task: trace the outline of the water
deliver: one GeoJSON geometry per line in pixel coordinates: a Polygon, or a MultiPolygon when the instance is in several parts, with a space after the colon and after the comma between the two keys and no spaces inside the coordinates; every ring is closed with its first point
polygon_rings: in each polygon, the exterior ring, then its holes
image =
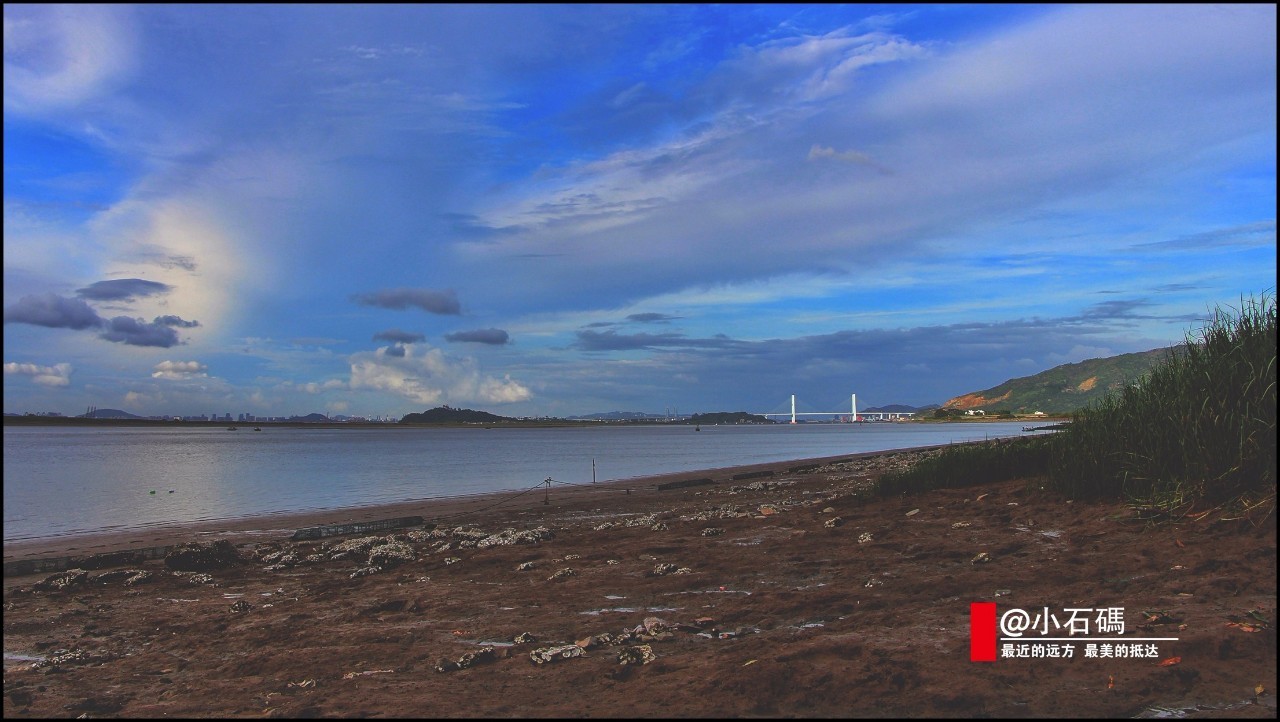
{"type": "Polygon", "coordinates": [[[878,423],[745,426],[608,426],[577,428],[383,428],[321,429],[264,427],[262,432],[211,427],[181,428],[4,427],[4,541],[9,541],[275,513],[343,508],[534,487],[547,478],[578,484],[594,480],[607,481],[659,474],[1022,435],[1020,422],[947,424],[878,423]]]}

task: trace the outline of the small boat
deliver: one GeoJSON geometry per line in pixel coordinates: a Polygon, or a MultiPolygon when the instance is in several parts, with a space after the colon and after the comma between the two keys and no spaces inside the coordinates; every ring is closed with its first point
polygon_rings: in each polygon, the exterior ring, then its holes
{"type": "Polygon", "coordinates": [[[231,427],[227,427],[227,430],[233,431],[237,430],[237,427],[233,426],[229,426],[231,427]]]}
{"type": "Polygon", "coordinates": [[[256,431],[260,431],[262,430],[261,427],[256,427],[252,430],[256,431]]]}

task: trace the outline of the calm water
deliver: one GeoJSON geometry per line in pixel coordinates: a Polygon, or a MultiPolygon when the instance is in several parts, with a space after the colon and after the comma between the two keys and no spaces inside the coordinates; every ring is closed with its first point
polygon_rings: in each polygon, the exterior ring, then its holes
{"type": "Polygon", "coordinates": [[[533,487],[546,478],[581,484],[595,479],[606,481],[662,473],[791,460],[1021,435],[1021,421],[972,424],[905,424],[726,426],[649,426],[525,429],[291,429],[266,427],[260,432],[214,428],[182,429],[4,427],[4,541],[274,513],[350,507],[533,487]]]}

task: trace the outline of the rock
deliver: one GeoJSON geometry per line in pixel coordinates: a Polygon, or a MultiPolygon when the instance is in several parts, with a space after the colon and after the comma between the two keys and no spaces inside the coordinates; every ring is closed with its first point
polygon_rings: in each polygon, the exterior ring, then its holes
{"type": "Polygon", "coordinates": [[[987,552],[981,552],[971,560],[971,564],[988,563],[992,561],[992,559],[987,552]]]}
{"type": "Polygon", "coordinates": [[[553,581],[569,577],[576,576],[577,572],[571,568],[563,568],[546,579],[549,581],[553,581]]]}
{"type": "Polygon", "coordinates": [[[618,655],[618,663],[621,665],[633,664],[644,665],[656,660],[657,656],[650,645],[638,645],[623,648],[618,655]]]}
{"type": "Polygon", "coordinates": [[[540,665],[551,662],[578,657],[585,656],[584,650],[576,644],[565,645],[535,649],[530,652],[530,657],[533,662],[540,665]]]}
{"type": "Polygon", "coordinates": [[[649,575],[650,576],[662,576],[676,572],[679,568],[675,564],[669,563],[658,563],[649,575]]]}
{"type": "Polygon", "coordinates": [[[233,613],[243,613],[249,611],[254,607],[244,600],[238,600],[230,606],[229,611],[233,613]]]}
{"type": "Polygon", "coordinates": [[[375,574],[382,571],[381,567],[375,566],[366,566],[356,570],[349,575],[349,579],[355,579],[375,574]]]}
{"type": "Polygon", "coordinates": [[[44,591],[60,591],[88,583],[89,571],[81,569],[68,569],[68,570],[51,575],[33,585],[33,589],[44,591]]]}
{"type": "Polygon", "coordinates": [[[970,527],[972,523],[965,521],[960,521],[952,524],[950,528],[957,529],[961,529],[970,527]]]}
{"type": "Polygon", "coordinates": [[[828,528],[835,528],[843,524],[842,518],[837,516],[830,519],[824,522],[824,526],[828,528]]]}
{"type": "Polygon", "coordinates": [[[522,632],[522,633],[513,638],[513,643],[518,645],[521,644],[529,644],[534,643],[537,641],[534,636],[527,632],[522,632]]]}
{"type": "Polygon", "coordinates": [[[401,564],[415,561],[416,555],[412,547],[402,542],[391,542],[372,547],[369,552],[368,561],[370,565],[384,568],[390,568],[401,564]]]}
{"type": "Polygon", "coordinates": [[[533,561],[528,561],[520,564],[516,567],[516,571],[528,571],[534,568],[535,564],[533,561]]]}
{"type": "Polygon", "coordinates": [[[701,535],[705,537],[719,536],[725,533],[725,530],[722,528],[710,527],[712,528],[705,528],[701,531],[701,535]]]}
{"type": "Polygon", "coordinates": [[[539,527],[534,529],[519,531],[513,528],[508,528],[499,533],[490,535],[479,540],[476,544],[476,548],[486,548],[494,546],[499,546],[521,544],[530,544],[554,538],[554,532],[544,527],[539,527]]]}
{"type": "Polygon", "coordinates": [[[858,540],[857,540],[859,544],[867,543],[873,541],[873,535],[869,532],[864,532],[859,535],[858,540]]]}
{"type": "Polygon", "coordinates": [[[489,662],[496,660],[498,656],[494,647],[483,647],[481,649],[463,654],[456,662],[443,662],[436,667],[437,672],[445,672],[463,669],[479,664],[489,662]]]}

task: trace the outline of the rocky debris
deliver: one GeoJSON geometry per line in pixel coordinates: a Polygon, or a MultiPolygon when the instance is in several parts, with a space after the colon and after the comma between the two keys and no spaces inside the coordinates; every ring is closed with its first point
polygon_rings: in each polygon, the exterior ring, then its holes
{"type": "Polygon", "coordinates": [[[728,493],[732,494],[748,492],[765,492],[777,490],[783,487],[794,484],[796,482],[788,480],[789,481],[761,481],[739,486],[734,486],[729,489],[728,493]]]}
{"type": "Polygon", "coordinates": [[[416,543],[424,543],[435,540],[444,538],[447,534],[443,531],[438,529],[433,529],[429,531],[421,530],[411,530],[405,534],[406,538],[411,542],[416,543]]]}
{"type": "Polygon", "coordinates": [[[712,527],[708,527],[710,528],[705,528],[701,531],[701,535],[705,537],[709,537],[718,536],[724,534],[725,530],[722,528],[712,527]]]}
{"type": "Polygon", "coordinates": [[[283,568],[287,569],[297,565],[300,560],[297,554],[291,549],[281,549],[281,550],[270,552],[262,555],[258,560],[268,565],[268,568],[282,569],[283,568]]]}
{"type": "Polygon", "coordinates": [[[517,530],[513,528],[507,528],[500,532],[484,537],[476,543],[476,548],[486,548],[494,546],[500,546],[522,544],[531,544],[554,538],[554,532],[542,526],[529,530],[517,530]]]}
{"type": "Polygon", "coordinates": [[[384,539],[376,536],[354,538],[331,544],[327,543],[321,546],[321,551],[327,554],[330,560],[341,560],[356,556],[365,557],[369,550],[380,543],[384,543],[384,539]]]}
{"type": "Polygon", "coordinates": [[[593,527],[591,528],[595,531],[603,531],[617,527],[621,526],[621,524],[617,522],[611,521],[607,521],[593,527]]]}
{"type": "Polygon", "coordinates": [[[636,527],[643,526],[652,527],[666,517],[666,513],[662,512],[656,512],[650,514],[634,517],[623,522],[624,527],[636,527]]]}
{"type": "Polygon", "coordinates": [[[449,535],[455,545],[454,548],[476,548],[480,542],[490,536],[490,534],[473,525],[468,527],[457,527],[450,531],[449,535]]]}
{"type": "Polygon", "coordinates": [[[649,527],[653,531],[664,531],[669,529],[668,525],[664,522],[658,522],[649,527]]]}
{"type": "Polygon", "coordinates": [[[172,572],[173,576],[186,579],[190,584],[198,585],[215,584],[214,577],[206,573],[182,572],[172,572]]]}
{"type": "Polygon", "coordinates": [[[436,670],[441,673],[463,669],[479,664],[495,661],[498,657],[497,650],[493,647],[483,647],[481,649],[463,654],[457,661],[444,661],[436,666],[436,670]]]}
{"type": "Polygon", "coordinates": [[[618,565],[621,563],[620,560],[614,559],[610,559],[605,561],[606,566],[607,565],[618,565]]]}
{"type": "Polygon", "coordinates": [[[178,545],[165,556],[164,563],[167,568],[179,571],[192,571],[201,572],[221,569],[241,563],[241,558],[235,547],[228,540],[218,540],[208,544],[192,543],[178,545]]]}
{"type": "Polygon", "coordinates": [[[665,576],[671,574],[687,574],[692,573],[692,569],[687,567],[680,567],[671,563],[658,563],[655,567],[647,576],[665,576]]]}
{"type": "Polygon", "coordinates": [[[656,660],[657,656],[650,645],[639,645],[635,646],[627,647],[619,651],[618,658],[619,665],[644,665],[656,660]]]}
{"type": "Polygon", "coordinates": [[[864,532],[859,535],[858,540],[857,540],[859,544],[868,543],[873,541],[873,535],[869,532],[864,532]]]}
{"type": "Polygon", "coordinates": [[[378,573],[382,571],[381,567],[375,566],[365,566],[357,569],[349,575],[349,579],[356,579],[378,573]]]}
{"type": "Polygon", "coordinates": [[[836,516],[824,522],[824,527],[829,528],[835,528],[840,526],[843,524],[843,520],[840,516],[836,516]]]}
{"type": "Polygon", "coordinates": [[[42,660],[37,661],[31,665],[31,669],[39,669],[73,663],[80,663],[92,661],[92,657],[87,652],[80,650],[69,651],[67,650],[59,650],[52,655],[42,660]]]}
{"type": "Polygon", "coordinates": [[[442,560],[446,566],[452,565],[458,563],[462,561],[462,559],[458,557],[449,557],[442,560]]]}
{"type": "Polygon", "coordinates": [[[571,568],[564,568],[547,577],[547,581],[553,581],[569,577],[576,576],[577,572],[571,568]]]}
{"type": "Polygon", "coordinates": [[[736,505],[730,504],[725,504],[718,507],[693,514],[679,517],[680,520],[685,522],[696,521],[700,521],[704,522],[719,519],[730,518],[734,518],[750,515],[742,511],[736,505]]]}
{"type": "Polygon", "coordinates": [[[826,514],[835,513],[835,509],[832,507],[828,506],[821,510],[821,513],[826,514]]]}
{"type": "Polygon", "coordinates": [[[971,559],[971,564],[989,563],[993,560],[987,552],[981,552],[971,559]]]}
{"type": "Polygon", "coordinates": [[[34,584],[32,589],[42,591],[62,591],[72,587],[87,584],[89,577],[89,571],[81,569],[70,569],[48,576],[43,580],[34,584]]]}
{"type": "Polygon", "coordinates": [[[534,663],[539,665],[571,658],[585,656],[584,649],[576,644],[563,645],[536,649],[530,652],[530,658],[534,663]]]}
{"type": "Polygon", "coordinates": [[[536,564],[532,561],[520,563],[516,568],[516,571],[528,571],[533,569],[536,564]]]}
{"type": "Polygon", "coordinates": [[[959,529],[971,527],[971,523],[966,521],[960,521],[952,524],[951,527],[953,529],[959,529]]]}
{"type": "Polygon", "coordinates": [[[229,607],[229,611],[233,613],[244,613],[249,611],[254,607],[244,600],[238,600],[229,607]]]}
{"type": "Polygon", "coordinates": [[[531,634],[527,632],[523,632],[512,639],[514,644],[518,645],[523,644],[529,644],[536,643],[537,639],[531,634]]]}
{"type": "Polygon", "coordinates": [[[759,515],[768,516],[780,513],[781,510],[774,504],[763,504],[758,507],[759,515]]]}
{"type": "Polygon", "coordinates": [[[402,542],[396,541],[382,544],[369,549],[368,565],[384,568],[390,568],[401,564],[415,561],[416,555],[412,547],[402,542]]]}
{"type": "Polygon", "coordinates": [[[123,581],[124,586],[132,586],[136,584],[152,580],[154,576],[152,572],[138,569],[129,569],[125,570],[114,570],[95,576],[92,581],[102,584],[109,584],[118,581],[123,581]]]}

